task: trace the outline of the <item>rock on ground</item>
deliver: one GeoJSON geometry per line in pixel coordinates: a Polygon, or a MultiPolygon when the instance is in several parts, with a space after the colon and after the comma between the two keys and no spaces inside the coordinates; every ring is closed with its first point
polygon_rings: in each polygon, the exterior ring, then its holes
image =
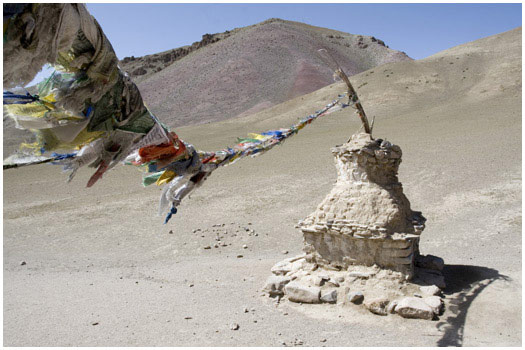
{"type": "Polygon", "coordinates": [[[365,302],[365,307],[371,312],[378,315],[383,315],[383,316],[387,315],[387,307],[390,301],[388,299],[384,298],[378,298],[365,302]]]}
{"type": "Polygon", "coordinates": [[[423,301],[429,306],[430,306],[435,315],[439,315],[441,312],[443,308],[443,302],[441,298],[437,296],[431,296],[423,298],[423,301]]]}
{"type": "Polygon", "coordinates": [[[424,319],[430,320],[434,317],[434,313],[431,307],[424,302],[421,298],[411,297],[406,297],[399,302],[395,309],[396,313],[405,318],[409,318],[424,319]]]}
{"type": "Polygon", "coordinates": [[[321,293],[321,297],[320,298],[321,301],[327,303],[336,303],[337,301],[337,291],[336,289],[332,289],[321,293]]]}
{"type": "Polygon", "coordinates": [[[284,294],[283,289],[286,284],[290,282],[290,278],[289,277],[281,276],[270,276],[267,280],[263,289],[265,291],[269,292],[271,296],[274,295],[280,295],[284,294]]]}
{"type": "Polygon", "coordinates": [[[320,303],[320,287],[313,287],[305,286],[296,282],[290,282],[285,286],[284,290],[290,301],[296,302],[307,303],[320,303]]]}
{"type": "Polygon", "coordinates": [[[441,289],[435,285],[431,285],[433,286],[424,286],[420,287],[420,291],[424,294],[422,295],[434,296],[438,295],[441,293],[441,289]]]}
{"type": "Polygon", "coordinates": [[[360,304],[363,302],[364,298],[364,296],[362,292],[361,291],[358,291],[354,292],[350,292],[347,296],[348,301],[349,301],[355,304],[360,304]]]}

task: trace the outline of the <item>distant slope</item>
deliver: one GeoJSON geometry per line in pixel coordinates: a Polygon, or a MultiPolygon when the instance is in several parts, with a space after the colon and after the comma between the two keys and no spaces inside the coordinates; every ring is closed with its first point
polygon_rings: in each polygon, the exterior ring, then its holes
{"type": "Polygon", "coordinates": [[[147,104],[158,117],[172,127],[218,121],[234,117],[240,114],[246,115],[318,89],[333,83],[333,72],[317,55],[317,49],[326,47],[350,76],[382,64],[412,59],[402,53],[388,48],[382,41],[372,37],[351,34],[279,19],[271,19],[258,24],[224,33],[204,36],[202,41],[189,46],[139,58],[121,60],[121,67],[129,72],[137,83],[147,104]]]}

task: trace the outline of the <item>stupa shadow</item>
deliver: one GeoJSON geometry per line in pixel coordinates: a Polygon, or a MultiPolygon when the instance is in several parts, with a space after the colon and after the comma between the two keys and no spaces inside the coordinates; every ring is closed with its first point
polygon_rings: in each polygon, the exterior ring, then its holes
{"type": "Polygon", "coordinates": [[[447,297],[447,309],[452,313],[437,323],[437,327],[443,334],[437,343],[437,346],[462,346],[467,313],[472,303],[481,292],[489,285],[498,280],[510,281],[511,280],[508,276],[502,275],[496,270],[491,268],[478,266],[464,265],[445,265],[443,271],[447,287],[442,291],[447,297]]]}

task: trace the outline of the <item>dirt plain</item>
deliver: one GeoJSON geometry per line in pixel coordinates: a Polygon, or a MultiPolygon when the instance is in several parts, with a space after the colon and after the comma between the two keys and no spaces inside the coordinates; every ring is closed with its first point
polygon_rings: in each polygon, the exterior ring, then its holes
{"type": "MultiPolygon", "coordinates": [[[[4,171],[4,256],[4,346],[448,346],[520,346],[522,342],[522,240],[521,236],[522,158],[521,28],[504,33],[453,48],[422,60],[392,63],[365,71],[351,78],[370,118],[375,117],[374,136],[397,143],[404,152],[399,177],[414,210],[421,210],[428,221],[420,245],[421,253],[441,256],[446,262],[445,312],[438,321],[407,320],[395,315],[381,317],[351,306],[294,304],[284,300],[278,304],[260,293],[274,263],[302,252],[302,235],[293,226],[316,208],[332,186],[336,176],[330,147],[344,142],[359,129],[359,121],[349,108],[319,120],[267,154],[216,171],[204,185],[182,203],[179,212],[167,226],[155,215],[160,188],[140,186],[140,172],[124,165],[107,174],[93,189],[84,188],[91,173],[85,168],[69,185],[58,167],[47,165],[4,171]],[[226,246],[215,247],[217,232],[226,246]],[[231,323],[238,323],[239,330],[230,330],[231,323]]],[[[233,144],[236,136],[287,126],[323,106],[345,88],[340,82],[246,117],[175,129],[180,136],[202,149],[213,150],[233,144]]]]}

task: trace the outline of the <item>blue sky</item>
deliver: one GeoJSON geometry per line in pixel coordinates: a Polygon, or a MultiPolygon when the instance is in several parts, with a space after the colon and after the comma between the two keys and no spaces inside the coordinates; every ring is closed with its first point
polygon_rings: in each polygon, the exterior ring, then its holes
{"type": "MultiPolygon", "coordinates": [[[[448,48],[515,28],[522,25],[521,4],[122,4],[88,3],[87,7],[91,14],[98,20],[120,59],[129,56],[139,56],[155,53],[190,44],[201,39],[203,34],[208,33],[212,34],[257,23],[273,17],[302,22],[313,25],[355,34],[370,35],[382,40],[391,48],[405,52],[414,59],[421,59],[448,48]]],[[[29,86],[41,80],[50,74],[51,69],[44,69],[29,86]]]]}
{"type": "Polygon", "coordinates": [[[132,55],[137,56],[159,52],[199,41],[204,33],[215,33],[257,23],[273,17],[297,21],[350,33],[375,36],[394,49],[405,51],[411,58],[420,59],[454,46],[521,26],[521,4],[88,4],[87,7],[99,22],[115,49],[119,58],[132,55]]]}

